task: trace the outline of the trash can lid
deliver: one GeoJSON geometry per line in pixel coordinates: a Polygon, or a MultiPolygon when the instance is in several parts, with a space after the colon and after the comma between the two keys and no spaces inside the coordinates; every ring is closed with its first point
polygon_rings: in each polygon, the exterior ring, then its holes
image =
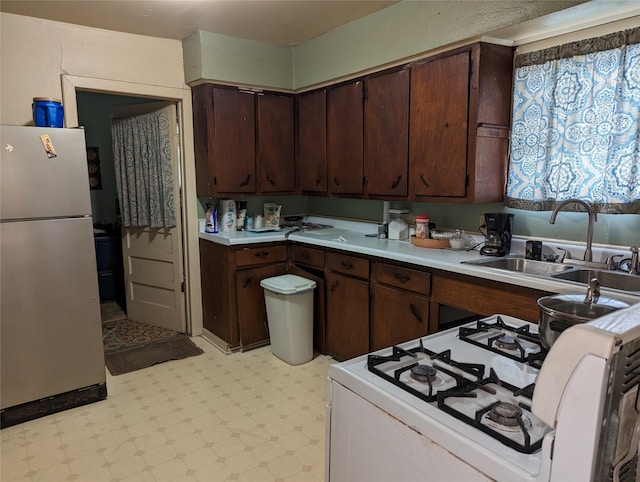
{"type": "Polygon", "coordinates": [[[264,279],[259,283],[262,287],[276,293],[283,294],[292,294],[299,293],[311,290],[315,288],[317,282],[292,274],[287,274],[264,279]]]}

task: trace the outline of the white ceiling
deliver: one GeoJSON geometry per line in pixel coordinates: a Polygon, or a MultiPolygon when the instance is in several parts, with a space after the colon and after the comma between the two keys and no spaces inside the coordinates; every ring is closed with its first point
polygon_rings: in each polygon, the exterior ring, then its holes
{"type": "Polygon", "coordinates": [[[47,0],[42,1],[20,0],[0,0],[0,11],[10,13],[105,29],[156,37],[183,40],[199,30],[278,45],[294,45],[310,39],[396,3],[398,0],[247,0],[75,0],[69,1],[47,0]]]}

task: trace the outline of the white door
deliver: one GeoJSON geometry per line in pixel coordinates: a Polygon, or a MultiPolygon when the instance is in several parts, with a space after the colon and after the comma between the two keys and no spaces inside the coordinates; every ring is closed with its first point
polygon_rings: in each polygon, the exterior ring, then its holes
{"type": "MultiPolygon", "coordinates": [[[[171,228],[161,228],[139,227],[134,228],[122,227],[122,240],[127,316],[130,320],[141,322],[181,332],[186,332],[185,315],[184,282],[181,214],[180,205],[175,205],[176,226],[171,228]]],[[[180,203],[179,146],[179,136],[175,104],[159,103],[137,104],[133,106],[118,107],[113,116],[119,118],[153,112],[165,112],[171,123],[172,142],[171,144],[175,202],[180,203]]]]}

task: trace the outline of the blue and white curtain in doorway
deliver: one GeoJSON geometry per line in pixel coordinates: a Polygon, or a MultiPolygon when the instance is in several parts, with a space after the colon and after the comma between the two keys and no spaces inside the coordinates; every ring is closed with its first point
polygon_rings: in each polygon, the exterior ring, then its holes
{"type": "Polygon", "coordinates": [[[147,226],[155,228],[167,228],[176,226],[173,181],[173,176],[169,120],[165,112],[159,112],[112,120],[112,139],[117,190],[120,203],[122,222],[125,227],[138,227],[147,226]]]}
{"type": "Polygon", "coordinates": [[[556,202],[571,198],[578,198],[596,205],[600,213],[640,213],[640,27],[626,31],[520,55],[516,59],[511,142],[506,206],[534,210],[551,210],[556,202]]]}

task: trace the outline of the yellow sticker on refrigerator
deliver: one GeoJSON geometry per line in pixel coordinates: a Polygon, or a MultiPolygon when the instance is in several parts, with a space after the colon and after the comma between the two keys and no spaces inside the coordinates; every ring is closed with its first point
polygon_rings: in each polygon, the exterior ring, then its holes
{"type": "Polygon", "coordinates": [[[44,149],[46,153],[49,158],[53,158],[57,157],[53,144],[48,134],[44,134],[40,136],[41,141],[44,147],[44,149]]]}

